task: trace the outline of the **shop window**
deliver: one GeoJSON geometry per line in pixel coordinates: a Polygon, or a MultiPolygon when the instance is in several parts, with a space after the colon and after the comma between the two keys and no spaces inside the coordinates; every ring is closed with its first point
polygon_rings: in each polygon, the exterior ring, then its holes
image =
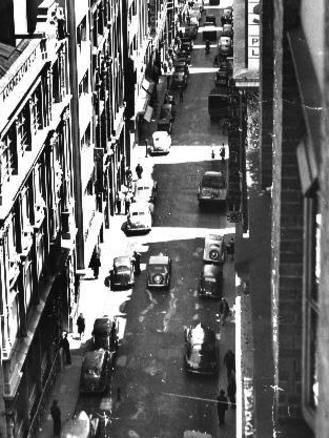
{"type": "Polygon", "coordinates": [[[318,308],[319,284],[321,272],[320,248],[321,228],[321,216],[317,190],[309,197],[305,198],[306,225],[305,258],[306,263],[305,270],[305,329],[304,350],[305,360],[304,383],[304,405],[308,412],[313,411],[318,407],[318,367],[319,359],[318,336],[317,331],[319,307],[318,308]]]}
{"type": "Polygon", "coordinates": [[[12,127],[7,134],[0,143],[0,149],[1,153],[0,158],[0,195],[2,191],[3,184],[10,180],[11,174],[17,174],[17,150],[16,135],[16,131],[15,127],[12,127]]]}

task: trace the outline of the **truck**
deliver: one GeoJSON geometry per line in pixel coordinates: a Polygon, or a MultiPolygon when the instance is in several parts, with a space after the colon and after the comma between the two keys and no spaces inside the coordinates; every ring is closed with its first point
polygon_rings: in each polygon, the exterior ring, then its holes
{"type": "Polygon", "coordinates": [[[217,86],[211,90],[208,96],[208,112],[211,120],[214,120],[228,117],[228,108],[230,99],[229,92],[229,88],[226,86],[217,86]]]}

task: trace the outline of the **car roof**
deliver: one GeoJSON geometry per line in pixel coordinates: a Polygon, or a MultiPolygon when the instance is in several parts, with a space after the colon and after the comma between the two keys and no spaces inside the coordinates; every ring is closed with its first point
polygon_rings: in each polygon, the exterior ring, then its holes
{"type": "Polygon", "coordinates": [[[167,131],[154,131],[152,135],[153,140],[157,140],[161,138],[162,137],[167,138],[169,134],[168,135],[167,131]]]}
{"type": "Polygon", "coordinates": [[[100,349],[93,351],[86,352],[83,358],[83,368],[89,368],[100,369],[102,366],[104,357],[106,353],[104,349],[100,349]]]}
{"type": "Polygon", "coordinates": [[[130,208],[130,212],[145,212],[145,211],[149,212],[149,206],[147,202],[138,202],[140,201],[130,204],[129,210],[130,208]]]}
{"type": "Polygon", "coordinates": [[[204,264],[202,267],[202,272],[204,276],[216,277],[220,275],[222,271],[222,269],[220,266],[213,264],[204,264]]]}
{"type": "Polygon", "coordinates": [[[114,258],[113,261],[113,265],[116,266],[122,266],[129,265],[131,261],[131,258],[127,255],[123,256],[119,256],[114,258]]]}
{"type": "Polygon", "coordinates": [[[209,340],[215,339],[215,335],[213,330],[206,326],[205,327],[202,323],[198,323],[195,327],[191,329],[191,336],[190,340],[192,345],[195,344],[202,344],[204,341],[209,340]]]}
{"type": "Polygon", "coordinates": [[[165,255],[152,255],[154,256],[150,256],[148,265],[164,264],[168,264],[169,262],[169,256],[165,255]]]}
{"type": "Polygon", "coordinates": [[[210,234],[205,237],[205,242],[210,243],[215,243],[219,244],[223,242],[224,239],[223,236],[215,234],[210,234]]]}
{"type": "Polygon", "coordinates": [[[204,176],[211,176],[215,177],[217,176],[219,177],[224,175],[222,171],[206,171],[204,174],[204,176]]]}
{"type": "Polygon", "coordinates": [[[101,318],[97,318],[94,323],[94,327],[93,331],[99,334],[104,333],[108,333],[111,329],[113,322],[109,317],[103,317],[101,318]]]}

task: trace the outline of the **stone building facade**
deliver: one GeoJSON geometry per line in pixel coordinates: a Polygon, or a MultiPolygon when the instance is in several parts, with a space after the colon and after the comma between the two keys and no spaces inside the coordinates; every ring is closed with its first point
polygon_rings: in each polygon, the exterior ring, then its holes
{"type": "Polygon", "coordinates": [[[60,363],[58,348],[61,331],[69,329],[70,319],[76,307],[75,272],[75,222],[72,156],[70,98],[68,59],[68,47],[63,24],[64,10],[52,0],[46,0],[38,6],[33,22],[20,2],[14,2],[11,8],[2,11],[13,24],[13,33],[7,44],[1,43],[0,60],[1,69],[0,88],[0,273],[1,332],[2,394],[4,400],[2,416],[6,421],[8,436],[23,437],[33,424],[42,396],[47,390],[60,363]],[[23,19],[19,22],[13,20],[18,10],[23,19]],[[33,39],[28,31],[33,26],[33,39]]]}

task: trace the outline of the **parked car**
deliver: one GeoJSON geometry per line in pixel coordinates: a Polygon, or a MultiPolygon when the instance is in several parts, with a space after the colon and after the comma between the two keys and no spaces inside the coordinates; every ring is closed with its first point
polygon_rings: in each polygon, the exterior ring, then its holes
{"type": "Polygon", "coordinates": [[[189,64],[191,64],[191,56],[190,52],[189,52],[185,50],[181,50],[177,52],[176,51],[174,58],[174,60],[184,60],[189,64]]]}
{"type": "Polygon", "coordinates": [[[185,88],[187,85],[187,74],[183,71],[179,70],[175,70],[172,76],[172,85],[174,88],[178,88],[180,87],[185,88]]]}
{"type": "Polygon", "coordinates": [[[216,203],[225,204],[227,196],[227,185],[226,176],[223,171],[206,171],[202,177],[199,187],[198,194],[199,206],[201,207],[206,203],[211,204],[216,203]]]}
{"type": "Polygon", "coordinates": [[[113,319],[106,315],[102,316],[104,317],[98,318],[94,321],[94,325],[92,333],[93,339],[94,348],[97,349],[102,348],[106,350],[112,351],[116,351],[118,347],[119,340],[118,336],[119,326],[118,320],[113,319]]]}
{"type": "Polygon", "coordinates": [[[156,201],[158,188],[157,186],[157,182],[152,179],[153,178],[141,177],[143,178],[139,179],[135,182],[134,189],[134,201],[137,202],[150,202],[154,203],[156,201]]]}
{"type": "Polygon", "coordinates": [[[203,256],[203,261],[218,264],[222,264],[225,260],[225,245],[223,236],[215,234],[210,234],[204,238],[205,240],[203,256]]]}
{"type": "Polygon", "coordinates": [[[210,92],[208,96],[208,112],[211,120],[214,120],[228,117],[228,111],[230,99],[230,92],[228,86],[215,86],[210,92]]]}
{"type": "Polygon", "coordinates": [[[223,277],[223,271],[221,266],[213,264],[204,264],[201,270],[199,290],[198,293],[200,297],[218,298],[222,297],[223,277]]]}
{"type": "Polygon", "coordinates": [[[169,103],[166,103],[161,106],[160,114],[157,126],[157,130],[160,131],[167,131],[170,135],[172,131],[173,120],[174,122],[176,112],[174,109],[174,105],[173,105],[169,103]]]}
{"type": "Polygon", "coordinates": [[[218,86],[229,87],[230,83],[230,76],[228,71],[226,70],[220,70],[220,69],[216,72],[215,77],[215,83],[216,87],[218,86]]]}
{"type": "Polygon", "coordinates": [[[187,62],[185,61],[187,60],[183,60],[177,61],[177,59],[174,63],[174,67],[175,71],[181,71],[185,72],[188,77],[189,75],[189,67],[187,62]]]}
{"type": "Polygon", "coordinates": [[[127,255],[123,256],[118,256],[113,259],[113,267],[111,271],[111,288],[124,288],[133,286],[135,281],[134,267],[132,258],[127,255]]]}
{"type": "Polygon", "coordinates": [[[172,141],[169,133],[165,131],[155,131],[152,135],[152,141],[149,147],[149,152],[151,155],[168,154],[170,150],[172,141]]]}
{"type": "Polygon", "coordinates": [[[224,24],[223,27],[222,36],[227,36],[231,38],[233,37],[233,25],[228,23],[224,24]]]}
{"type": "Polygon", "coordinates": [[[82,363],[80,381],[80,392],[87,393],[102,393],[107,389],[109,381],[109,354],[107,350],[101,348],[95,351],[90,351],[85,354],[82,363]]]}
{"type": "Polygon", "coordinates": [[[147,266],[147,287],[165,288],[169,287],[170,282],[171,268],[171,258],[167,255],[160,254],[156,255],[150,256],[147,266]]]}
{"type": "Polygon", "coordinates": [[[77,438],[75,437],[84,438],[90,438],[90,420],[88,415],[85,411],[81,411],[78,415],[65,421],[62,427],[61,434],[61,438],[77,438]]]}
{"type": "Polygon", "coordinates": [[[231,56],[233,53],[233,46],[231,37],[221,35],[218,43],[219,54],[223,56],[231,56]]]}
{"type": "Polygon", "coordinates": [[[187,372],[205,374],[216,374],[218,370],[218,362],[216,348],[216,337],[214,331],[201,323],[200,323],[193,327],[189,327],[184,329],[185,341],[185,353],[184,358],[185,368],[187,372]]]}
{"type": "Polygon", "coordinates": [[[129,212],[127,216],[126,231],[128,233],[138,233],[142,232],[142,233],[150,231],[152,227],[152,217],[153,207],[151,203],[143,202],[135,202],[130,205],[129,212]]]}
{"type": "Polygon", "coordinates": [[[193,43],[191,39],[186,37],[183,37],[181,40],[181,51],[186,51],[187,53],[191,53],[193,49],[193,43]]]}

